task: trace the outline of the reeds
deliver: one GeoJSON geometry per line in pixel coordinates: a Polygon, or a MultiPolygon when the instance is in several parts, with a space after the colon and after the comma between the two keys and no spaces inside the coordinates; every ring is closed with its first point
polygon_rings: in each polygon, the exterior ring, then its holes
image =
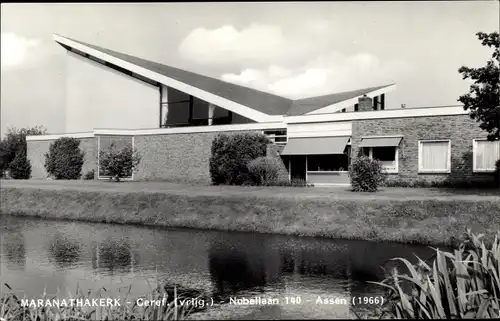
{"type": "MultiPolygon", "coordinates": [[[[188,306],[181,306],[176,303],[183,295],[178,295],[175,289],[174,296],[168,297],[166,290],[159,286],[146,296],[140,298],[146,300],[164,302],[165,304],[144,306],[138,303],[137,299],[131,300],[130,295],[131,287],[128,287],[128,292],[122,297],[120,297],[120,305],[88,306],[83,305],[55,306],[34,306],[26,305],[32,299],[20,298],[13,293],[5,294],[0,300],[0,320],[17,321],[67,321],[90,320],[104,320],[108,321],[115,320],[184,320],[192,311],[192,307],[188,306]]],[[[73,299],[89,300],[96,299],[116,297],[108,294],[106,289],[102,288],[94,294],[90,291],[85,294],[78,286],[74,297],[70,294],[66,301],[73,299]]],[[[59,299],[61,303],[62,299],[60,295],[54,296],[50,296],[45,293],[40,297],[35,300],[41,299],[45,302],[59,299]]],[[[6,283],[6,287],[10,288],[6,283]]]]}
{"type": "Polygon", "coordinates": [[[410,274],[400,274],[395,269],[391,276],[381,282],[371,282],[384,287],[388,290],[386,303],[379,316],[402,319],[437,319],[500,318],[500,230],[497,234],[489,249],[481,239],[483,235],[474,235],[468,230],[459,248],[452,253],[435,249],[436,253],[434,260],[429,264],[418,258],[419,263],[414,265],[402,258],[394,259],[404,262],[410,274]]]}

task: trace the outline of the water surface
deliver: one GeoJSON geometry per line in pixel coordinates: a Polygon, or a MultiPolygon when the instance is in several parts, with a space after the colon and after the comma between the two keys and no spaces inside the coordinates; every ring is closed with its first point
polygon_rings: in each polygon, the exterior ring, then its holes
{"type": "Polygon", "coordinates": [[[313,319],[352,318],[354,311],[361,314],[375,309],[370,305],[353,305],[350,299],[383,295],[382,290],[366,282],[382,280],[385,272],[397,264],[389,260],[394,257],[404,257],[415,263],[415,255],[427,259],[434,253],[429,247],[397,244],[296,237],[262,234],[206,231],[185,229],[169,229],[120,225],[46,220],[0,215],[0,264],[1,292],[9,292],[4,283],[10,284],[14,291],[29,298],[40,298],[44,291],[64,297],[70,292],[74,293],[77,287],[94,291],[104,287],[110,297],[124,296],[131,284],[131,296],[137,297],[148,293],[152,286],[160,282],[206,291],[213,298],[224,298],[224,304],[217,304],[193,316],[193,318],[252,319],[313,319]],[[227,304],[229,298],[278,298],[279,305],[264,305],[242,306],[227,304]],[[318,298],[337,298],[345,304],[316,304],[318,298]]]}

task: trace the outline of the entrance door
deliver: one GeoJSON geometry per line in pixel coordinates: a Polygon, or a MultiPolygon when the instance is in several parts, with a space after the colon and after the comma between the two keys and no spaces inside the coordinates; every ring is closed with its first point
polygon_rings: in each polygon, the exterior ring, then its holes
{"type": "Polygon", "coordinates": [[[306,180],[306,156],[304,155],[294,155],[290,156],[290,162],[291,179],[295,179],[306,180]]]}

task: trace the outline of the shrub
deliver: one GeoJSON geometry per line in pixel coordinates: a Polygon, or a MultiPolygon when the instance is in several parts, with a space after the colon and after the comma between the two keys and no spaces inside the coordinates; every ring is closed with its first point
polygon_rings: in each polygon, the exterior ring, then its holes
{"type": "MultiPolygon", "coordinates": [[[[27,151],[26,136],[37,135],[41,135],[46,133],[46,130],[41,126],[37,126],[32,128],[21,128],[23,129],[10,128],[8,129],[4,139],[0,140],[0,176],[3,177],[5,176],[8,170],[10,170],[10,165],[14,160],[18,154],[25,155],[27,151]]],[[[19,162],[22,160],[19,159],[15,162],[19,162]]],[[[22,166],[26,168],[26,163],[22,166]]],[[[22,178],[26,176],[21,175],[22,178]]]]}
{"type": "Polygon", "coordinates": [[[107,151],[99,151],[99,166],[102,171],[102,176],[109,176],[111,181],[113,179],[118,182],[125,177],[130,177],[140,162],[141,159],[139,154],[130,147],[126,146],[119,150],[115,148],[115,144],[112,143],[107,151]]]}
{"type": "Polygon", "coordinates": [[[377,191],[379,186],[385,181],[385,176],[382,172],[382,167],[381,163],[377,160],[373,160],[366,156],[359,156],[353,160],[351,165],[349,169],[349,175],[353,191],[364,191],[373,192],[377,191]]]}
{"type": "Polygon", "coordinates": [[[49,152],[45,156],[45,168],[48,174],[52,176],[56,179],[79,179],[81,176],[82,167],[84,162],[84,153],[79,149],[80,142],[77,138],[62,137],[53,142],[49,148],[49,152]]]}
{"type": "Polygon", "coordinates": [[[396,179],[387,179],[383,184],[383,186],[390,187],[394,187],[413,188],[426,188],[431,187],[431,183],[424,179],[420,178],[416,180],[411,180],[398,178],[396,179]]]}
{"type": "Polygon", "coordinates": [[[388,290],[386,303],[380,316],[401,319],[435,319],[500,318],[500,279],[498,273],[500,261],[500,230],[489,250],[481,239],[482,235],[475,236],[469,230],[457,251],[452,252],[442,252],[436,249],[436,256],[433,262],[428,264],[418,257],[419,263],[414,265],[402,258],[394,259],[404,262],[410,273],[409,275],[401,274],[394,270],[392,275],[380,283],[376,282],[371,282],[382,286],[388,290]]]}
{"type": "Polygon", "coordinates": [[[9,165],[9,176],[14,179],[29,179],[31,176],[31,165],[28,159],[27,160],[26,150],[18,152],[15,157],[9,165]]]}
{"type": "Polygon", "coordinates": [[[495,174],[494,172],[495,178],[495,183],[497,188],[500,188],[500,159],[496,161],[495,166],[495,174]]]}
{"type": "Polygon", "coordinates": [[[209,165],[212,184],[217,185],[222,184],[235,185],[252,184],[252,178],[247,167],[250,162],[256,158],[266,156],[267,144],[270,143],[267,137],[262,134],[251,133],[229,135],[225,134],[219,134],[213,141],[211,149],[210,165],[209,165]]]}
{"type": "Polygon", "coordinates": [[[279,163],[280,160],[275,157],[259,157],[249,162],[248,166],[247,166],[251,177],[253,182],[257,185],[262,185],[267,186],[276,184],[278,180],[280,164],[279,163]]]}
{"type": "Polygon", "coordinates": [[[440,188],[463,189],[490,189],[496,187],[496,182],[489,177],[488,179],[477,179],[455,178],[450,178],[443,180],[439,180],[431,182],[431,187],[440,188]]]}
{"type": "Polygon", "coordinates": [[[84,175],[84,180],[93,180],[95,177],[95,170],[93,169],[89,171],[84,175]]]}

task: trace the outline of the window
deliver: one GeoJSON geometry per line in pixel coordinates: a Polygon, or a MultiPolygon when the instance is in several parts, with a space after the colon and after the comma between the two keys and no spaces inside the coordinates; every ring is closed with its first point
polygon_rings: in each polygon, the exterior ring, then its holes
{"type": "Polygon", "coordinates": [[[431,141],[419,141],[419,149],[418,156],[419,168],[419,172],[426,173],[451,173],[451,144],[450,140],[433,140],[431,141]]]}
{"type": "Polygon", "coordinates": [[[263,131],[263,134],[267,136],[270,141],[275,143],[276,144],[286,144],[287,142],[287,130],[285,129],[275,129],[271,130],[267,130],[263,131]]]}
{"type": "Polygon", "coordinates": [[[500,157],[500,141],[489,141],[485,139],[474,139],[473,142],[473,171],[478,172],[487,172],[495,170],[495,163],[500,157]]]}
{"type": "Polygon", "coordinates": [[[344,154],[333,154],[331,155],[307,155],[307,171],[313,172],[324,171],[347,171],[349,165],[348,163],[349,159],[348,155],[344,154]]]}
{"type": "Polygon", "coordinates": [[[388,173],[398,173],[398,148],[394,146],[389,146],[387,147],[363,147],[363,154],[371,158],[371,159],[375,159],[379,160],[382,164],[384,171],[388,173]]]}

